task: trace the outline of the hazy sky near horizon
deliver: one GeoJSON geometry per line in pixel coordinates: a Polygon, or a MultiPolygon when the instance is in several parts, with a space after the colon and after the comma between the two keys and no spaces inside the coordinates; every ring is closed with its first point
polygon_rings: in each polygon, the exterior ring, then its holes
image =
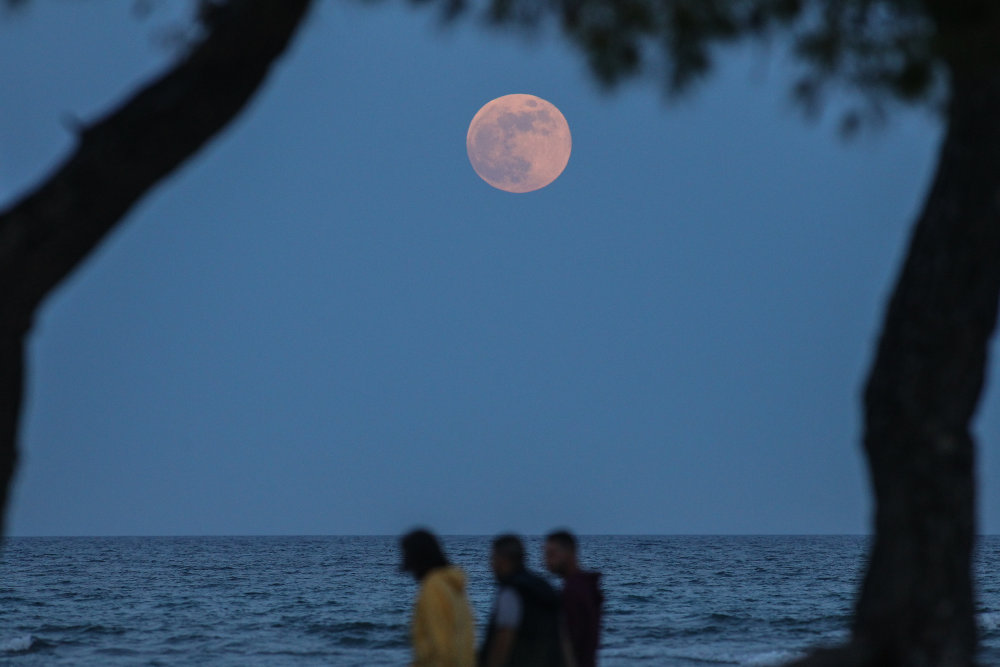
{"type": "MultiPolygon", "coordinates": [[[[655,81],[633,82],[611,96],[600,93],[578,55],[560,39],[529,40],[483,29],[469,19],[442,30],[433,12],[387,3],[318,2],[318,6],[252,106],[211,145],[142,202],[108,241],[48,300],[34,324],[19,471],[7,523],[13,535],[397,533],[419,523],[446,533],[540,532],[564,524],[582,533],[859,533],[868,531],[870,504],[860,445],[860,391],[892,280],[933,167],[941,128],[920,111],[897,114],[886,128],[844,143],[830,119],[806,123],[788,101],[789,67],[777,49],[727,51],[713,77],[684,99],[667,105],[655,81]],[[537,95],[559,106],[573,132],[573,152],[564,174],[548,188],[519,196],[495,190],[476,177],[464,150],[468,122],[484,102],[517,91],[537,95]]],[[[160,37],[179,5],[154,1],[152,17],[138,21],[128,4],[38,1],[0,20],[0,205],[7,204],[49,171],[72,146],[67,120],[96,118],[172,59],[160,37]]],[[[981,531],[1000,533],[1000,366],[995,357],[979,417],[981,531]]]]}

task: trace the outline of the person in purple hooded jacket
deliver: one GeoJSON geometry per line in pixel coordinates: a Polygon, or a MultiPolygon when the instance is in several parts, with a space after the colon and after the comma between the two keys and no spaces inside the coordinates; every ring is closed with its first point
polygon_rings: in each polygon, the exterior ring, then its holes
{"type": "Polygon", "coordinates": [[[603,594],[599,586],[600,573],[581,569],[577,556],[577,541],[574,535],[565,529],[548,533],[545,540],[544,553],[546,566],[549,571],[563,579],[562,602],[566,636],[575,667],[595,667],[597,663],[597,654],[600,638],[603,594]]]}

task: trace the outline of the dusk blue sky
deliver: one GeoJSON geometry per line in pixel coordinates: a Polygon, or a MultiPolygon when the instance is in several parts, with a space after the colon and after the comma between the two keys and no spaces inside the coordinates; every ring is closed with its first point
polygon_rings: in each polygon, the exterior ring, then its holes
{"type": "MultiPolygon", "coordinates": [[[[30,382],[8,532],[17,535],[397,533],[420,523],[446,533],[538,532],[564,525],[583,533],[860,533],[869,531],[870,498],[860,446],[860,392],[888,293],[933,167],[941,130],[933,117],[915,110],[894,114],[888,126],[847,143],[837,137],[834,114],[808,123],[789,101],[790,71],[780,45],[727,51],[711,79],[682,100],[667,103],[654,79],[630,83],[610,97],[598,90],[579,55],[556,35],[530,40],[463,21],[445,30],[432,12],[393,2],[368,4],[322,1],[254,103],[221,137],[152,193],[41,309],[30,341],[30,382]],[[519,196],[495,190],[476,177],[464,150],[467,125],[482,103],[508,93],[533,93],[558,105],[573,131],[573,152],[564,174],[548,188],[519,196]]],[[[0,20],[0,202],[9,202],[53,168],[72,146],[71,119],[95,119],[173,58],[163,39],[181,3],[152,2],[153,16],[139,21],[126,3],[36,1],[0,20]]],[[[995,360],[975,428],[980,438],[981,530],[1000,533],[1000,364],[995,360]]]]}

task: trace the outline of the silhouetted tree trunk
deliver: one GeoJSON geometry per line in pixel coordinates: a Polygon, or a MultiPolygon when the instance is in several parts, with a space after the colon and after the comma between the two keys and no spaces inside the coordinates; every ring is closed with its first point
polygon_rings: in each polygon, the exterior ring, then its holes
{"type": "Polygon", "coordinates": [[[989,341],[995,328],[1000,287],[1000,76],[996,72],[969,74],[958,72],[953,78],[949,125],[935,182],[915,231],[910,250],[890,306],[865,396],[866,418],[865,443],[877,505],[875,545],[857,609],[855,634],[858,643],[875,648],[881,664],[918,665],[972,665],[976,645],[971,560],[975,531],[975,452],[970,426],[983,388],[989,341]]]}
{"type": "Polygon", "coordinates": [[[947,128],[933,185],[916,225],[902,271],[892,296],[864,396],[866,414],[864,443],[876,502],[874,545],[857,605],[852,644],[848,648],[815,656],[799,664],[944,667],[973,665],[977,645],[971,564],[975,535],[975,448],[970,426],[984,385],[989,343],[996,325],[1000,286],[1000,70],[981,61],[975,66],[952,62],[951,95],[947,128]]]}
{"type": "MultiPolygon", "coordinates": [[[[24,330],[17,327],[16,322],[11,322],[4,314],[4,329],[0,329],[0,478],[3,484],[3,499],[0,503],[0,512],[5,509],[7,493],[12,481],[18,458],[17,442],[19,418],[22,400],[24,373],[24,330]]],[[[0,514],[0,528],[2,528],[2,514],[0,514]]]]}
{"type": "Polygon", "coordinates": [[[45,182],[0,214],[0,423],[0,531],[16,461],[18,424],[22,400],[25,338],[38,305],[108,234],[137,201],[223,129],[241,111],[261,85],[275,60],[283,53],[303,19],[312,0],[233,0],[222,5],[205,4],[201,22],[206,34],[176,66],[139,91],[113,112],[81,130],[77,148],[45,182]]]}

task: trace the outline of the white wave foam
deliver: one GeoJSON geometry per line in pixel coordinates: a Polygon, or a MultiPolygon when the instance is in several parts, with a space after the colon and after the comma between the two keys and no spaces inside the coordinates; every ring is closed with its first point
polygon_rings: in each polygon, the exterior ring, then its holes
{"type": "Polygon", "coordinates": [[[34,643],[34,638],[29,634],[10,639],[6,641],[0,642],[0,652],[11,653],[28,651],[34,643]]]}
{"type": "MultiPolygon", "coordinates": [[[[709,664],[730,665],[738,665],[742,667],[776,667],[805,656],[802,652],[786,650],[773,650],[756,653],[749,651],[736,651],[723,645],[709,645],[691,646],[683,649],[671,651],[667,653],[670,658],[709,664]]],[[[651,653],[649,657],[659,657],[663,654],[651,653]]],[[[636,657],[634,653],[629,652],[629,657],[636,657]]]]}
{"type": "Polygon", "coordinates": [[[783,650],[774,650],[752,656],[740,663],[747,667],[767,667],[785,664],[795,659],[803,657],[803,653],[783,650]]]}
{"type": "Polygon", "coordinates": [[[984,631],[995,631],[1000,630],[1000,612],[994,611],[992,612],[985,612],[977,615],[977,619],[980,629],[984,631]]]}

